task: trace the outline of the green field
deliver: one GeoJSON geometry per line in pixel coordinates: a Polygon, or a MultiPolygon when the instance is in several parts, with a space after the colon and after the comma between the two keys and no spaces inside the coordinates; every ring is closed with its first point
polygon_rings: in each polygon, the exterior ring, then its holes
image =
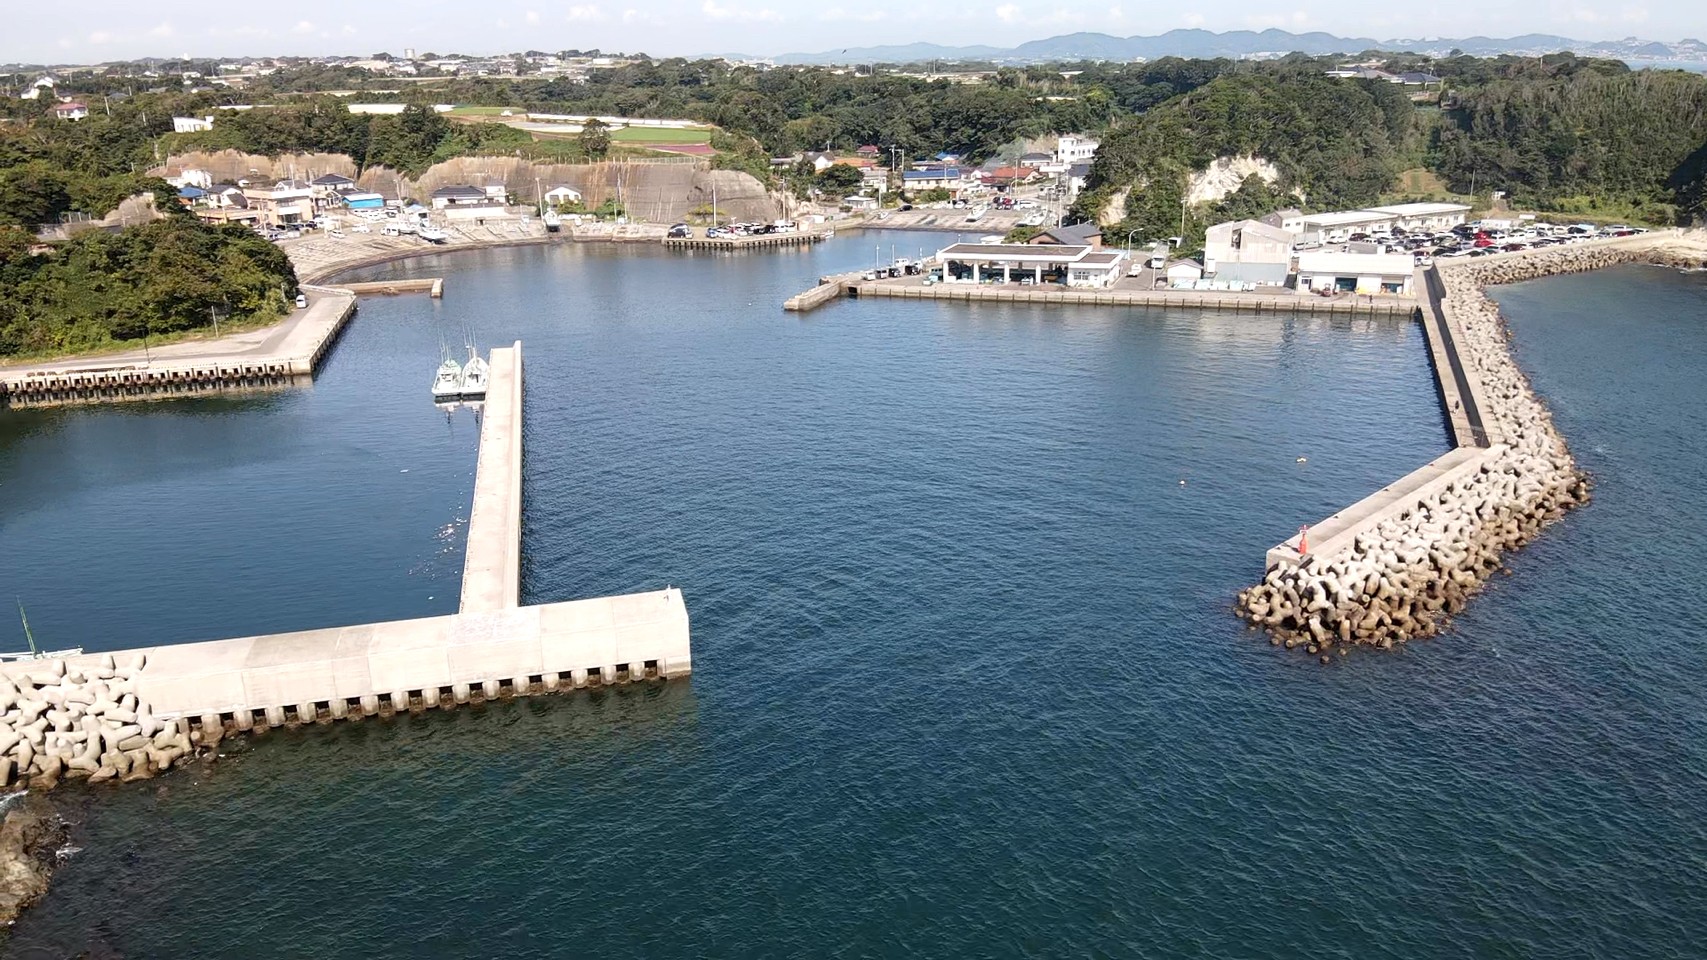
{"type": "Polygon", "coordinates": [[[681,129],[638,127],[627,127],[610,131],[612,143],[643,143],[688,144],[709,143],[711,132],[705,129],[681,129]]]}

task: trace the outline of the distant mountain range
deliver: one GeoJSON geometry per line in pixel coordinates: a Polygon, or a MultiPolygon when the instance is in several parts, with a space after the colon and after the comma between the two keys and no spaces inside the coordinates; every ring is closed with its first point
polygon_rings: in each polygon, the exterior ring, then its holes
{"type": "Polygon", "coordinates": [[[921,63],[932,61],[990,61],[1015,64],[1085,60],[1125,61],[1173,56],[1194,58],[1278,56],[1294,52],[1318,55],[1376,50],[1444,55],[1454,50],[1475,56],[1530,55],[1569,51],[1582,55],[1630,60],[1707,61],[1707,44],[1693,38],[1667,43],[1630,38],[1614,41],[1581,41],[1555,35],[1531,34],[1508,38],[1400,39],[1345,38],[1322,32],[1296,34],[1282,30],[1212,32],[1199,29],[1178,29],[1156,36],[1119,37],[1098,33],[1083,32],[1030,41],[1011,48],[984,46],[951,47],[927,43],[854,48],[816,53],[792,53],[773,58],[777,63],[800,64],[921,63]]]}

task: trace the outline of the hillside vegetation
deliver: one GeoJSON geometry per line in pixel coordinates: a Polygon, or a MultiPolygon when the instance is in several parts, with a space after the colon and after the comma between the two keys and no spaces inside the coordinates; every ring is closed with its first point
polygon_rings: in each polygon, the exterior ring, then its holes
{"type": "Polygon", "coordinates": [[[210,227],[181,215],[114,233],[86,230],[45,255],[31,253],[31,235],[17,228],[0,227],[0,357],[67,353],[139,343],[146,338],[209,327],[216,312],[224,323],[261,322],[282,315],[298,289],[294,270],[280,249],[242,226],[210,227]]]}

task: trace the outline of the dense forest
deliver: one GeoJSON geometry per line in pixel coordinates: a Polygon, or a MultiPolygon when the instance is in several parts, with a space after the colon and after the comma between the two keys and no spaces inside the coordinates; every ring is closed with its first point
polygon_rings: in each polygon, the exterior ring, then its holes
{"type": "Polygon", "coordinates": [[[224,322],[242,323],[267,320],[282,314],[298,290],[294,271],[281,249],[242,226],[209,227],[187,216],[173,216],[116,233],[99,230],[82,231],[48,255],[32,253],[33,237],[24,229],[0,226],[0,357],[73,352],[141,342],[144,338],[209,327],[215,314],[224,322]]]}
{"type": "Polygon", "coordinates": [[[1187,178],[1220,157],[1249,155],[1267,160],[1280,170],[1281,180],[1269,188],[1253,177],[1230,202],[1265,210],[1292,203],[1326,210],[1375,204],[1416,150],[1415,110],[1403,87],[1380,81],[1345,81],[1322,76],[1319,70],[1277,68],[1261,72],[1224,74],[1117,127],[1104,141],[1076,212],[1088,219],[1098,215],[1117,191],[1128,190],[1122,227],[1152,237],[1174,234],[1185,214],[1187,235],[1201,230],[1203,220],[1219,219],[1220,210],[1184,210],[1187,178]]]}

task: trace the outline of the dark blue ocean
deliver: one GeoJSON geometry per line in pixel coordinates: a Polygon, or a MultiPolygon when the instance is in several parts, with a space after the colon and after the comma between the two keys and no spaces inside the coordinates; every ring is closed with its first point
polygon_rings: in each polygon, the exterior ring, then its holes
{"type": "MultiPolygon", "coordinates": [[[[1523,363],[1596,483],[1595,500],[1530,546],[1442,638],[1327,666],[1274,649],[1231,615],[1233,594],[1260,577],[1266,548],[1443,452],[1448,444],[1419,327],[1395,321],[879,301],[838,303],[802,317],[779,306],[820,274],[937,246],[940,236],[852,234],[808,251],[732,257],[572,245],[452,255],[367,270],[366,275],[446,275],[447,298],[368,299],[311,388],[244,399],[0,414],[0,593],[22,599],[42,642],[105,649],[454,611],[478,434],[472,411],[439,412],[426,397],[440,343],[523,341],[527,367],[523,594],[530,603],[680,585],[693,621],[692,679],[295,732],[232,745],[224,762],[143,784],[57,791],[81,847],[10,936],[10,956],[235,957],[1487,957],[1699,958],[1707,941],[1707,646],[1693,610],[1707,589],[1707,514],[1697,504],[1704,453],[1707,279],[1636,267],[1502,289],[1523,363]]],[[[22,643],[0,616],[0,648],[22,643]]]]}

